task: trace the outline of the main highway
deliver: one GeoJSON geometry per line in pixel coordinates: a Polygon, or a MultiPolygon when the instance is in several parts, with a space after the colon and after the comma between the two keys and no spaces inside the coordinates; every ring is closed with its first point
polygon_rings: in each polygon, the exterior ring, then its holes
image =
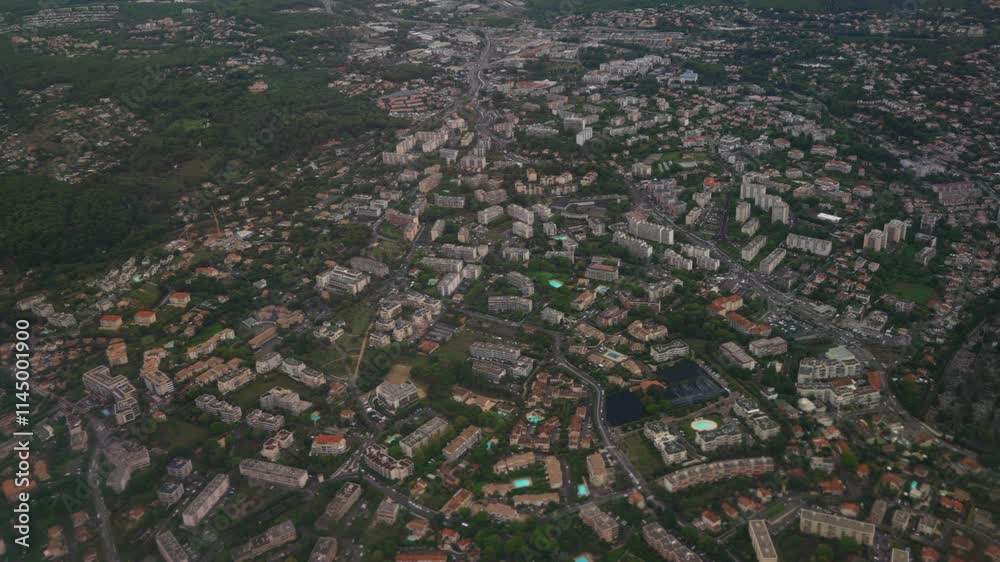
{"type": "Polygon", "coordinates": [[[111,526],[111,516],[106,504],[103,494],[104,489],[102,477],[100,473],[100,455],[107,445],[108,429],[103,422],[92,416],[88,421],[96,442],[93,449],[88,467],[87,483],[94,493],[95,510],[103,548],[107,561],[116,562],[120,561],[111,526]]]}
{"type": "Polygon", "coordinates": [[[780,291],[768,284],[760,273],[747,268],[738,260],[732,258],[727,254],[713,241],[703,237],[691,229],[682,226],[652,205],[644,193],[637,189],[633,189],[634,200],[642,203],[642,208],[659,221],[684,235],[688,240],[708,248],[741,280],[756,290],[768,300],[770,306],[782,308],[810,324],[815,331],[826,335],[843,345],[856,344],[858,336],[833,324],[830,319],[817,312],[811,304],[797,297],[780,291]]]}

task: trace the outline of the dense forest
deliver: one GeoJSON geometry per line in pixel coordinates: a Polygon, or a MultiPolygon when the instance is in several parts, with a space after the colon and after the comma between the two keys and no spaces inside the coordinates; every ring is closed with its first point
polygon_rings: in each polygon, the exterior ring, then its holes
{"type": "MultiPolygon", "coordinates": [[[[386,115],[367,98],[351,98],[327,87],[332,71],[344,61],[345,38],[323,37],[336,46],[328,49],[327,68],[294,69],[276,66],[227,71],[225,81],[206,80],[201,69],[218,67],[239,52],[226,46],[198,49],[180,45],[143,58],[116,57],[112,52],[95,52],[70,59],[13,47],[10,42],[0,42],[0,110],[8,119],[1,122],[5,134],[37,139],[51,147],[62,143],[37,115],[51,115],[66,108],[91,107],[106,98],[127,109],[149,128],[125,150],[107,157],[119,162],[114,168],[72,185],[46,179],[44,167],[30,173],[39,177],[0,176],[0,191],[6,203],[0,214],[0,265],[10,269],[44,266],[58,267],[111,259],[127,248],[149,247],[179,226],[175,219],[178,199],[207,182],[232,182],[278,163],[301,159],[332,139],[350,142],[362,134],[398,126],[400,122],[386,115]],[[25,92],[38,92],[54,84],[66,86],[65,97],[35,101],[25,92]],[[264,93],[250,93],[247,86],[264,77],[270,87],[264,93]]],[[[300,51],[313,49],[318,39],[294,34],[296,30],[328,26],[331,20],[313,17],[309,22],[295,15],[277,18],[271,11],[277,7],[313,7],[312,3],[277,1],[232,4],[233,13],[264,23],[262,40],[287,60],[295,60],[300,51]]],[[[0,13],[6,21],[16,21],[24,14],[37,10],[37,2],[12,1],[0,13]]],[[[128,48],[144,47],[124,34],[101,38],[101,42],[128,48]]],[[[425,68],[417,66],[388,69],[404,79],[427,72],[425,68]]],[[[154,15],[161,8],[149,5],[143,15],[154,15]]],[[[73,131],[89,139],[89,130],[73,131]]],[[[342,20],[348,16],[341,13],[331,19],[342,20]]]]}
{"type": "Polygon", "coordinates": [[[142,193],[110,184],[67,185],[44,177],[28,176],[0,177],[0,198],[5,202],[0,208],[0,264],[30,267],[48,263],[97,261],[111,248],[115,248],[152,234],[144,225],[154,224],[155,208],[145,205],[142,193]]]}

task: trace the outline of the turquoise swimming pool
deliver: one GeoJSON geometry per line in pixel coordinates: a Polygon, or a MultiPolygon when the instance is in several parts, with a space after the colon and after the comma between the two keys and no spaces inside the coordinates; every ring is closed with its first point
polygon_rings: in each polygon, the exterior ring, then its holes
{"type": "Polygon", "coordinates": [[[716,429],[719,425],[715,421],[706,419],[696,419],[691,424],[691,428],[697,431],[708,431],[716,429]]]}
{"type": "Polygon", "coordinates": [[[528,487],[532,485],[532,479],[528,478],[521,478],[513,480],[513,484],[516,489],[524,488],[528,487]]]}
{"type": "Polygon", "coordinates": [[[558,280],[553,279],[548,281],[548,283],[551,287],[556,288],[560,288],[564,285],[563,284],[562,282],[558,280]]]}
{"type": "Polygon", "coordinates": [[[577,488],[577,492],[579,497],[583,497],[589,495],[589,489],[586,484],[579,484],[577,488]]]}

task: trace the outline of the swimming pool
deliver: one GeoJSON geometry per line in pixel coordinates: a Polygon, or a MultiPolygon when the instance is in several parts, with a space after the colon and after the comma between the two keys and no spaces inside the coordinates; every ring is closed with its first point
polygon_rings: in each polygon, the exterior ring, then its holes
{"type": "Polygon", "coordinates": [[[558,280],[553,279],[548,281],[548,283],[551,287],[556,288],[560,288],[564,285],[563,284],[562,282],[558,280]]]}
{"type": "Polygon", "coordinates": [[[589,489],[586,484],[579,484],[577,488],[577,493],[579,497],[583,497],[589,495],[589,489]]]}
{"type": "Polygon", "coordinates": [[[528,487],[532,485],[532,480],[529,478],[520,478],[513,481],[513,486],[517,489],[528,487]]]}
{"type": "Polygon", "coordinates": [[[715,421],[703,418],[694,420],[691,424],[691,428],[697,431],[708,431],[716,429],[718,425],[715,421]]]}

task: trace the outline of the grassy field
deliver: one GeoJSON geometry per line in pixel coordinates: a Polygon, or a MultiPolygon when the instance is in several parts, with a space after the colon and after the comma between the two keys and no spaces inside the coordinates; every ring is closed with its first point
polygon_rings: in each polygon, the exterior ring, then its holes
{"type": "Polygon", "coordinates": [[[130,292],[129,296],[136,300],[143,309],[151,309],[160,301],[161,295],[159,287],[152,283],[144,283],[137,287],[130,292]]]}
{"type": "Polygon", "coordinates": [[[356,354],[348,354],[343,350],[359,349],[361,342],[361,336],[344,335],[337,343],[343,345],[343,349],[338,346],[319,348],[299,357],[303,362],[324,373],[335,376],[344,376],[351,373],[356,362],[356,354]]]}
{"type": "Polygon", "coordinates": [[[779,502],[768,507],[765,511],[765,516],[769,519],[774,519],[786,512],[788,510],[788,506],[779,502]]]}
{"type": "MultiPolygon", "coordinates": [[[[265,378],[259,378],[251,383],[223,397],[226,401],[240,406],[245,413],[257,407],[260,395],[272,388],[280,386],[298,392],[303,399],[310,399],[309,395],[316,392],[294,381],[283,375],[278,375],[265,378]]],[[[322,392],[322,388],[317,390],[322,392]]]]}
{"type": "Polygon", "coordinates": [[[936,291],[931,287],[923,284],[902,282],[893,284],[888,291],[904,299],[911,300],[921,305],[925,304],[936,296],[936,291]]]}
{"type": "Polygon", "coordinates": [[[391,240],[379,241],[378,246],[373,250],[373,257],[382,261],[388,264],[393,264],[399,261],[406,253],[407,247],[404,242],[391,240]]]}
{"type": "Polygon", "coordinates": [[[364,305],[358,304],[344,311],[341,318],[346,322],[350,333],[356,335],[362,335],[366,332],[373,314],[370,305],[364,305]]]}
{"type": "Polygon", "coordinates": [[[372,316],[371,308],[365,306],[357,305],[343,311],[337,316],[346,323],[346,333],[332,345],[318,347],[298,358],[308,365],[326,374],[337,376],[345,376],[352,373],[357,360],[357,356],[368,331],[372,316]]]}
{"type": "Polygon", "coordinates": [[[152,441],[156,446],[167,449],[174,448],[188,448],[193,449],[203,445],[210,435],[204,427],[184,421],[171,419],[164,423],[158,424],[155,432],[152,436],[152,441]]]}
{"type": "Polygon", "coordinates": [[[641,433],[635,433],[624,440],[623,445],[628,456],[636,468],[644,477],[649,478],[656,476],[663,473],[665,468],[659,453],[651,443],[645,439],[641,433]]]}
{"type": "MultiPolygon", "coordinates": [[[[446,358],[453,358],[464,359],[470,345],[477,341],[484,340],[488,340],[489,336],[473,330],[468,329],[464,329],[455,333],[451,340],[442,345],[434,354],[443,360],[446,358]]],[[[412,367],[419,356],[412,354],[405,354],[396,361],[396,363],[410,367],[412,367]]]]}

